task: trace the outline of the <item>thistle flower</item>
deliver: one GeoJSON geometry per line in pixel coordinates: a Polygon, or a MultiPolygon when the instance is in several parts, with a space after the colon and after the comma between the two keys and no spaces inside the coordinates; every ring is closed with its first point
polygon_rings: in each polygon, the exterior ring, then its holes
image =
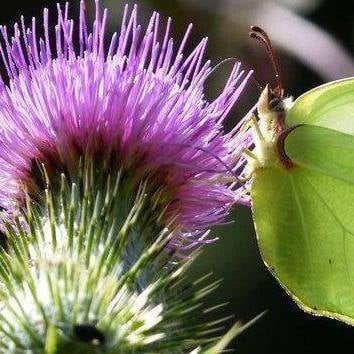
{"type": "Polygon", "coordinates": [[[223,90],[214,101],[208,102],[204,96],[204,85],[211,71],[210,62],[203,62],[207,39],[203,39],[187,57],[183,52],[191,29],[190,25],[177,51],[170,36],[170,18],[159,43],[159,14],[153,13],[144,35],[137,21],[137,12],[135,7],[129,17],[126,6],[120,33],[112,36],[108,51],[104,47],[107,11],[101,16],[98,0],[96,3],[96,16],[91,33],[86,27],[85,6],[81,1],[78,35],[78,52],[75,38],[76,28],[73,21],[68,18],[68,5],[63,11],[58,5],[58,22],[55,28],[56,44],[55,49],[51,47],[48,11],[44,11],[44,39],[37,39],[35,18],[31,28],[26,29],[24,19],[14,26],[14,37],[10,40],[5,26],[0,28],[3,39],[1,54],[9,79],[9,85],[0,84],[0,121],[3,132],[0,137],[0,204],[5,208],[12,199],[23,200],[23,185],[31,193],[38,191],[40,184],[34,171],[35,161],[45,165],[49,174],[64,170],[72,176],[76,173],[79,157],[88,155],[99,160],[106,160],[134,175],[136,182],[152,175],[151,182],[163,190],[165,197],[164,207],[168,204],[165,218],[167,222],[174,215],[182,237],[189,244],[198,241],[198,236],[210,227],[222,221],[238,195],[238,186],[231,188],[223,182],[240,163],[239,152],[247,144],[237,134],[237,130],[225,135],[222,123],[238,98],[250,75],[241,71],[239,63],[235,65],[223,90]]]}
{"type": "Polygon", "coordinates": [[[120,33],[112,36],[109,47],[105,48],[106,9],[102,14],[97,0],[95,20],[91,31],[86,24],[85,3],[81,2],[78,30],[69,16],[67,4],[63,10],[58,4],[58,21],[55,27],[55,48],[51,45],[48,10],[43,11],[44,39],[37,39],[36,19],[27,30],[23,17],[10,40],[6,27],[1,27],[2,41],[0,52],[7,75],[0,84],[0,205],[10,217],[3,218],[3,228],[9,244],[9,252],[0,251],[0,280],[4,287],[0,294],[3,308],[0,318],[0,347],[9,352],[19,349],[61,353],[71,347],[70,352],[184,352],[186,348],[209,347],[211,342],[202,338],[209,332],[208,325],[189,327],[189,316],[198,305],[198,300],[214,286],[185,295],[171,285],[178,281],[190,261],[184,260],[176,267],[171,263],[169,252],[179,254],[200,244],[209,242],[208,229],[224,220],[234,202],[247,202],[236,176],[245,163],[240,153],[249,143],[249,138],[239,134],[239,126],[229,133],[224,133],[222,123],[238,98],[249,77],[236,63],[222,92],[210,103],[204,96],[204,86],[213,68],[203,58],[207,42],[204,38],[188,56],[183,54],[191,25],[176,50],[170,35],[170,18],[160,38],[159,15],[154,12],[144,33],[138,24],[136,6],[129,15],[125,7],[120,33]]]}

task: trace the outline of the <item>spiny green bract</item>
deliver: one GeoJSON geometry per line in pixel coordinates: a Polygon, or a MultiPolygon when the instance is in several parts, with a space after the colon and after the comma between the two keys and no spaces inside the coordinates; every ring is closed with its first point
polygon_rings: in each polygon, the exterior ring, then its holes
{"type": "Polygon", "coordinates": [[[211,323],[198,324],[195,319],[204,313],[199,300],[215,288],[218,283],[213,283],[203,288],[195,287],[201,282],[196,282],[182,289],[178,284],[194,257],[181,262],[178,266],[171,264],[170,255],[164,249],[174,233],[172,229],[156,226],[157,214],[153,220],[145,217],[155,212],[146,194],[146,182],[142,184],[132,200],[121,170],[109,175],[108,179],[95,175],[92,165],[83,178],[70,182],[62,175],[60,187],[52,189],[48,179],[45,197],[41,203],[36,203],[28,197],[22,215],[4,227],[8,242],[7,251],[2,250],[0,254],[1,309],[0,318],[0,353],[16,353],[28,351],[32,353],[182,353],[209,349],[211,354],[220,352],[225,345],[210,347],[213,341],[210,336],[222,320],[211,323]],[[51,192],[59,189],[60,193],[51,192]]]}

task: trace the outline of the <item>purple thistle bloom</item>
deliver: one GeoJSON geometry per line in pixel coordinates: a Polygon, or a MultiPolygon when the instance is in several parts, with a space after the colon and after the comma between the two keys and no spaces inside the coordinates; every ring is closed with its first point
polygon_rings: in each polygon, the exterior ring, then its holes
{"type": "Polygon", "coordinates": [[[23,185],[28,189],[35,188],[35,179],[32,173],[33,161],[38,161],[50,169],[53,164],[64,166],[69,171],[74,171],[81,155],[103,154],[114,156],[117,166],[127,171],[133,171],[138,180],[153,175],[155,183],[164,187],[168,193],[166,222],[175,215],[180,237],[175,240],[176,246],[188,248],[206,241],[206,229],[223,221],[234,202],[247,203],[247,197],[235,177],[243,168],[244,160],[240,155],[241,150],[250,144],[248,136],[239,134],[239,126],[228,133],[223,132],[223,122],[240,95],[251,73],[242,72],[239,62],[234,66],[224,88],[217,98],[210,102],[204,96],[204,85],[212,69],[209,62],[203,59],[207,41],[205,37],[188,56],[183,53],[191,29],[189,25],[180,45],[176,47],[170,35],[171,19],[161,33],[158,13],[153,13],[145,32],[137,23],[136,6],[131,13],[125,8],[120,32],[113,35],[108,50],[104,46],[107,10],[101,14],[98,0],[92,31],[86,26],[85,3],[81,2],[78,30],[68,15],[68,5],[63,10],[58,4],[58,21],[55,27],[55,47],[50,44],[51,29],[48,23],[48,10],[44,11],[44,38],[37,39],[35,18],[28,30],[22,17],[20,25],[15,24],[13,37],[9,38],[6,27],[1,27],[2,41],[0,49],[3,64],[7,71],[6,83],[1,80],[0,95],[0,205],[10,210],[12,202],[23,199],[23,185]]]}

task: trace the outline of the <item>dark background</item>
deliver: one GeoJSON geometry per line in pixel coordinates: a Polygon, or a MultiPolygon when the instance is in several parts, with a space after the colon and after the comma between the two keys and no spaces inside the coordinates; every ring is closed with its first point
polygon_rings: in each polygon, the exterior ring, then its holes
{"type": "MultiPolygon", "coordinates": [[[[284,84],[289,94],[296,96],[325,81],[354,74],[354,65],[352,59],[354,39],[354,19],[350,1],[339,1],[291,0],[269,3],[286,12],[294,21],[277,13],[263,10],[264,1],[248,0],[221,1],[205,0],[142,0],[137,2],[140,9],[140,18],[144,23],[153,9],[157,9],[163,17],[172,16],[174,21],[174,34],[177,39],[190,21],[195,24],[191,46],[206,35],[210,38],[208,53],[214,64],[227,57],[238,57],[246,67],[255,68],[254,78],[263,86],[268,82],[274,83],[274,74],[263,49],[248,38],[248,27],[252,24],[261,24],[264,18],[272,19],[265,28],[274,37],[282,68],[284,84]],[[307,43],[308,33],[307,24],[317,24],[312,29],[320,38],[324,38],[324,42],[307,43]],[[321,70],[316,67],[317,59],[328,58],[321,70]],[[317,53],[310,63],[305,63],[303,58],[308,58],[317,53]],[[286,40],[276,39],[281,30],[286,40]],[[306,45],[300,52],[296,49],[299,44],[306,45]],[[301,19],[302,25],[295,25],[295,19],[301,19]],[[334,46],[328,51],[328,43],[334,46]]],[[[261,352],[265,354],[300,353],[304,354],[354,352],[354,328],[326,319],[312,317],[299,310],[269,274],[262,262],[258,253],[250,211],[243,207],[236,207],[230,218],[235,223],[213,230],[221,238],[216,244],[208,246],[195,264],[191,274],[192,278],[213,271],[215,279],[224,278],[221,286],[207,301],[211,304],[229,301],[229,305],[219,311],[219,315],[235,314],[236,319],[246,321],[267,309],[265,316],[235,340],[232,346],[238,354],[245,354],[261,352]]],[[[32,16],[41,16],[42,7],[47,6],[55,16],[55,1],[45,0],[24,1],[13,0],[5,2],[0,11],[0,23],[10,27],[23,14],[29,21],[32,16]]],[[[255,102],[259,93],[256,83],[251,81],[240,102],[230,116],[228,129],[255,102]]],[[[215,72],[207,88],[207,93],[211,99],[227,76],[231,64],[225,64],[215,72]]],[[[120,0],[102,1],[110,10],[110,30],[119,23],[123,6],[120,0]]],[[[78,10],[78,1],[71,1],[73,17],[78,10]]],[[[88,6],[94,2],[87,0],[88,6]]]]}

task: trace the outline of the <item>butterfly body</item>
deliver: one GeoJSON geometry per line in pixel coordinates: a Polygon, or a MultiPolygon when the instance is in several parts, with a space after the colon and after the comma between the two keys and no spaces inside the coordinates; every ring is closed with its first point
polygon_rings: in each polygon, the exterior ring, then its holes
{"type": "Polygon", "coordinates": [[[286,133],[293,128],[285,126],[285,118],[288,111],[291,108],[293,101],[291,97],[285,98],[285,99],[275,96],[272,90],[267,86],[262,92],[257,105],[257,111],[258,121],[256,121],[255,117],[253,118],[254,130],[255,130],[254,139],[255,146],[252,152],[256,158],[249,161],[249,175],[256,173],[259,168],[264,168],[272,166],[282,169],[287,169],[291,167],[291,164],[283,150],[283,146],[282,142],[286,133]]]}

